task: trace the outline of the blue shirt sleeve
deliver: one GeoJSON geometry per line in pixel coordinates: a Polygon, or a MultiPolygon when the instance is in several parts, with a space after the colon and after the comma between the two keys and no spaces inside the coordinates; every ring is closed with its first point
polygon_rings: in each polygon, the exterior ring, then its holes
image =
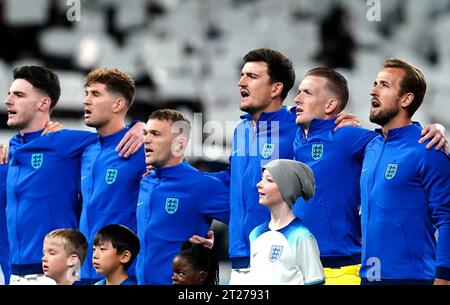
{"type": "Polygon", "coordinates": [[[442,151],[436,151],[433,149],[428,150],[424,149],[424,155],[423,162],[420,166],[419,171],[420,176],[431,210],[431,216],[435,225],[438,229],[438,239],[436,249],[436,277],[441,279],[450,280],[450,186],[450,157],[442,151]]]}
{"type": "Polygon", "coordinates": [[[58,147],[62,148],[66,154],[68,154],[72,158],[80,158],[85,148],[86,148],[97,140],[98,135],[95,133],[85,131],[69,130],[63,130],[51,134],[47,134],[53,136],[55,141],[58,141],[58,147]]]}
{"type": "Polygon", "coordinates": [[[375,131],[372,131],[364,128],[358,127],[350,126],[348,127],[344,127],[336,131],[336,133],[341,132],[346,139],[341,139],[346,142],[346,147],[350,150],[352,155],[356,155],[363,159],[364,157],[366,145],[374,138],[378,135],[375,131]]]}
{"type": "Polygon", "coordinates": [[[229,223],[230,214],[229,193],[229,186],[227,186],[225,182],[215,177],[213,177],[208,174],[210,180],[208,184],[204,186],[204,193],[205,194],[201,195],[206,197],[205,204],[202,208],[204,214],[213,219],[215,219],[227,224],[229,223]]]}
{"type": "Polygon", "coordinates": [[[6,180],[8,165],[0,165],[0,264],[5,279],[5,283],[8,284],[10,276],[9,253],[9,249],[7,229],[6,222],[6,180]]]}

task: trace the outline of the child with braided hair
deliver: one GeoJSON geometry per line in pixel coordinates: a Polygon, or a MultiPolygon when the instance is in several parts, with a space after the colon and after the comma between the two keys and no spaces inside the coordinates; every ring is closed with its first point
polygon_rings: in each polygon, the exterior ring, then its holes
{"type": "Polygon", "coordinates": [[[188,241],[185,241],[182,246],[180,251],[174,258],[172,264],[173,272],[172,279],[172,283],[176,285],[218,285],[219,279],[219,266],[217,256],[213,250],[203,246],[202,244],[194,244],[188,241]]]}

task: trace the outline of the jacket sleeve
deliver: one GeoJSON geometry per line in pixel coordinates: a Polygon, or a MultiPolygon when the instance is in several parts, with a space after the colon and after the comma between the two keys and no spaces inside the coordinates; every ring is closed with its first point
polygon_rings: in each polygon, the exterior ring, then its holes
{"type": "Polygon", "coordinates": [[[223,181],[215,177],[209,176],[210,181],[204,188],[204,192],[202,195],[206,199],[204,200],[203,213],[210,218],[215,219],[224,223],[227,224],[229,223],[230,215],[229,192],[229,186],[223,181]]]}
{"type": "Polygon", "coordinates": [[[97,140],[97,134],[91,132],[74,130],[61,130],[61,131],[54,133],[54,140],[58,142],[58,146],[67,154],[72,158],[81,158],[82,153],[86,148],[97,140]]]}
{"type": "Polygon", "coordinates": [[[425,151],[425,156],[424,161],[419,170],[420,177],[430,206],[432,219],[438,230],[438,237],[436,249],[436,278],[450,280],[450,158],[442,151],[437,151],[431,149],[425,151]]]}
{"type": "Polygon", "coordinates": [[[227,187],[229,188],[230,186],[230,166],[228,166],[226,170],[218,172],[214,172],[208,174],[218,179],[227,187]]]}
{"type": "Polygon", "coordinates": [[[358,155],[361,160],[364,158],[366,145],[374,138],[378,135],[378,133],[364,128],[359,127],[355,127],[351,126],[353,127],[348,127],[348,132],[349,130],[348,137],[349,137],[345,142],[350,144],[349,147],[352,151],[352,155],[358,155]]]}

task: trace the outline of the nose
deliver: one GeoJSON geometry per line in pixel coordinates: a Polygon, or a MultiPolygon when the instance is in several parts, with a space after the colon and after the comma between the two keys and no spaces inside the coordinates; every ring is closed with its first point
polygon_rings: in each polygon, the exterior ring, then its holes
{"type": "Polygon", "coordinates": [[[11,106],[12,104],[12,95],[10,94],[8,94],[5,100],[5,104],[8,106],[11,106]]]}
{"type": "Polygon", "coordinates": [[[371,96],[373,97],[378,96],[378,86],[376,85],[374,85],[371,90],[370,93],[371,96]]]}
{"type": "Polygon", "coordinates": [[[45,254],[42,256],[42,262],[47,262],[47,258],[45,254]]]}
{"type": "Polygon", "coordinates": [[[241,87],[245,86],[245,75],[242,75],[239,80],[237,84],[240,88],[241,87]]]}
{"type": "Polygon", "coordinates": [[[263,188],[262,187],[261,182],[263,181],[261,181],[256,184],[257,189],[263,188]]]}
{"type": "Polygon", "coordinates": [[[151,138],[150,133],[146,132],[148,133],[144,134],[144,145],[146,144],[150,144],[151,140],[151,138]]]}
{"type": "Polygon", "coordinates": [[[301,93],[297,94],[294,100],[295,104],[298,106],[302,104],[302,101],[300,99],[300,94],[301,93]]]}
{"type": "Polygon", "coordinates": [[[179,280],[178,275],[174,272],[172,276],[172,280],[173,284],[177,284],[179,280]]]}
{"type": "Polygon", "coordinates": [[[87,94],[84,98],[83,103],[84,106],[86,106],[90,104],[90,100],[87,94]]]}

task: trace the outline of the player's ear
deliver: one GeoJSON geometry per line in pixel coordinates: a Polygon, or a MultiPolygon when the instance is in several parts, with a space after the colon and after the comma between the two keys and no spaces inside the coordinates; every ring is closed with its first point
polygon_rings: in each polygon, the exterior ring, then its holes
{"type": "Polygon", "coordinates": [[[282,94],[283,88],[284,86],[282,82],[277,82],[273,84],[272,83],[272,88],[271,97],[273,98],[282,94]]]}
{"type": "Polygon", "coordinates": [[[72,267],[76,266],[76,265],[78,261],[78,256],[75,254],[73,254],[69,256],[67,260],[67,265],[68,267],[72,267]]]}
{"type": "Polygon", "coordinates": [[[122,264],[124,264],[130,261],[131,257],[131,252],[129,250],[125,250],[120,256],[120,260],[122,264]]]}
{"type": "Polygon", "coordinates": [[[207,276],[207,272],[203,271],[200,271],[199,276],[199,284],[204,284],[206,280],[207,276]]]}
{"type": "Polygon", "coordinates": [[[410,106],[414,99],[414,94],[412,93],[406,93],[401,99],[401,107],[405,109],[406,109],[410,106]]]}
{"type": "Polygon", "coordinates": [[[113,112],[120,112],[125,108],[127,107],[127,103],[125,99],[121,97],[122,98],[118,98],[114,101],[113,108],[113,112]]]}
{"type": "Polygon", "coordinates": [[[339,104],[338,100],[336,99],[329,99],[326,104],[325,107],[325,113],[328,115],[330,115],[336,111],[337,111],[339,104]]]}
{"type": "Polygon", "coordinates": [[[42,111],[46,111],[51,108],[51,98],[48,96],[44,96],[41,100],[39,106],[39,110],[42,111]]]}

